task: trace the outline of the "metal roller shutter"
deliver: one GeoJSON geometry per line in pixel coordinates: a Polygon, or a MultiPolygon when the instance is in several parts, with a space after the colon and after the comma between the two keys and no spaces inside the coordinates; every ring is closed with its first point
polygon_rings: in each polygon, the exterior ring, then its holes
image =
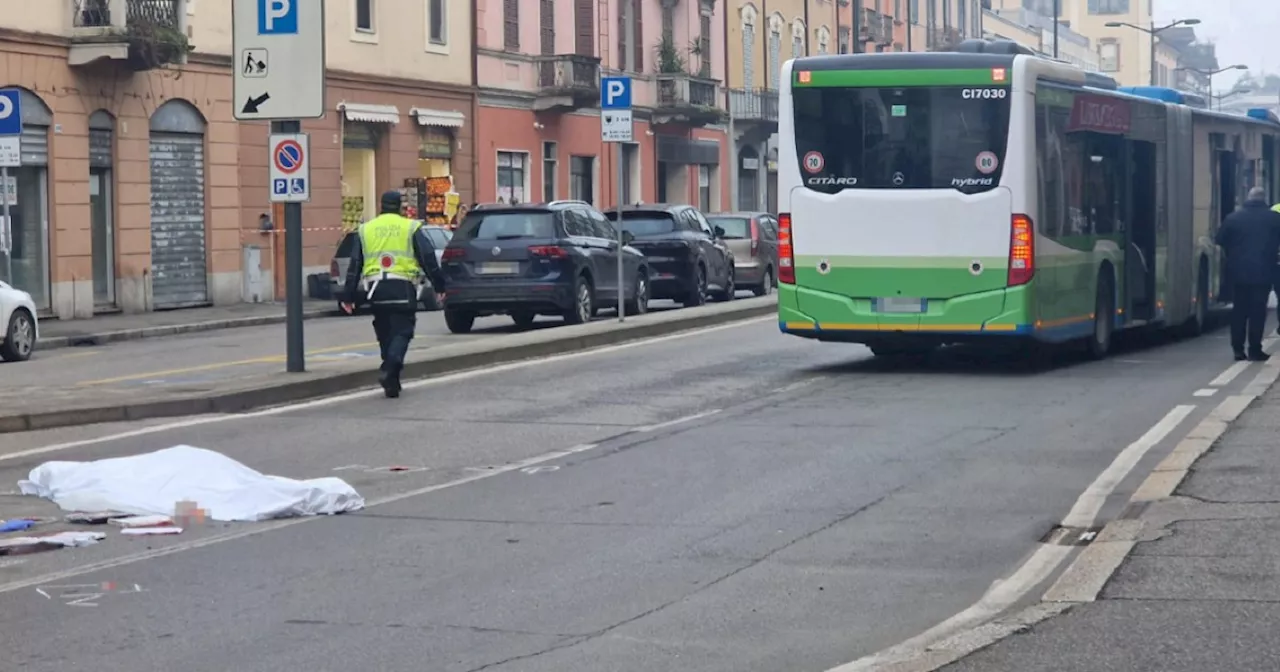
{"type": "Polygon", "coordinates": [[[152,269],[152,286],[153,304],[156,309],[177,308],[209,304],[205,220],[203,135],[152,132],[150,141],[152,269]]]}
{"type": "Polygon", "coordinates": [[[48,126],[32,126],[24,125],[21,136],[21,150],[22,166],[48,166],[48,126]]]}
{"type": "Polygon", "coordinates": [[[89,134],[89,162],[91,168],[112,168],[112,131],[106,130],[90,129],[89,134]]]}

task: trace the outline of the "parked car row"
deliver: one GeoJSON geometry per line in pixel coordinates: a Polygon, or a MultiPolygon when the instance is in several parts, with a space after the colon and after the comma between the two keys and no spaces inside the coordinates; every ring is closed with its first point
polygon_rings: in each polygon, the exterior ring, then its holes
{"type": "Polygon", "coordinates": [[[622,298],[627,315],[646,313],[651,300],[671,299],[685,306],[703,305],[708,299],[731,301],[739,288],[739,267],[758,296],[773,291],[776,265],[776,224],[767,213],[751,213],[706,217],[692,206],[657,204],[625,206],[619,224],[617,211],[604,213],[581,201],[557,201],[543,204],[481,205],[470,211],[443,252],[442,263],[449,284],[444,309],[447,326],[455,333],[468,333],[478,317],[507,314],[520,326],[530,326],[539,315],[562,316],[569,325],[585,323],[601,310],[618,308],[618,225],[622,230],[622,298]]]}
{"type": "MultiPolygon", "coordinates": [[[[442,307],[427,282],[419,295],[424,310],[444,309],[446,325],[454,333],[469,333],[478,317],[506,314],[522,327],[530,326],[539,315],[562,316],[570,325],[588,322],[601,310],[618,309],[618,211],[604,213],[581,201],[557,201],[542,204],[480,205],[469,211],[456,230],[437,226],[425,226],[448,282],[446,302],[442,307]]],[[[759,212],[729,213],[706,216],[689,205],[639,204],[625,207],[621,211],[623,300],[627,315],[647,313],[650,301],[668,299],[688,307],[733,299],[738,290],[747,289],[762,297],[776,288],[777,223],[771,214],[759,212]]],[[[351,232],[341,241],[329,269],[335,295],[341,291],[357,234],[351,232]]]]}

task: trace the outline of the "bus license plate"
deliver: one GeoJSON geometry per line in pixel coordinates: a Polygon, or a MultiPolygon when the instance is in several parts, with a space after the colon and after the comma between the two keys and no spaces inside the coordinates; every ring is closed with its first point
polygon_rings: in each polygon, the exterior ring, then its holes
{"type": "Polygon", "coordinates": [[[877,299],[877,311],[883,313],[921,313],[925,312],[926,301],[924,299],[899,297],[890,297],[877,299]]]}
{"type": "Polygon", "coordinates": [[[476,270],[479,275],[506,275],[518,273],[519,264],[515,262],[482,262],[477,264],[476,270]]]}

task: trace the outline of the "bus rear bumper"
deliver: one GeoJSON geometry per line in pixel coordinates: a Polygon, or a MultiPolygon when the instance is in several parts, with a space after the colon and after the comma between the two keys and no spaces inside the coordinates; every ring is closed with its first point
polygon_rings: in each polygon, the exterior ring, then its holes
{"type": "Polygon", "coordinates": [[[779,326],[783,333],[824,341],[862,343],[901,339],[950,343],[1004,337],[1034,338],[1038,335],[1028,316],[1030,286],[999,289],[929,302],[926,312],[918,314],[878,313],[873,310],[873,300],[866,298],[852,298],[790,285],[780,285],[778,290],[779,326]]]}

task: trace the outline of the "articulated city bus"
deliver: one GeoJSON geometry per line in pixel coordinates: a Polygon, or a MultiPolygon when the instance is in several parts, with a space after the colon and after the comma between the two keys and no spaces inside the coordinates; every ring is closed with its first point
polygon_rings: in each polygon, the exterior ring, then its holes
{"type": "Polygon", "coordinates": [[[1013,43],[970,41],[954,52],[864,54],[800,58],[784,64],[780,103],[779,202],[780,243],[779,319],[782,332],[820,340],[865,343],[878,355],[915,354],[948,343],[1001,338],[1043,343],[1085,342],[1095,358],[1107,355],[1114,331],[1147,325],[1178,327],[1199,334],[1213,310],[1223,307],[1220,253],[1212,239],[1223,217],[1239,204],[1250,185],[1265,185],[1274,197],[1280,193],[1280,122],[1270,113],[1231,115],[1193,108],[1167,88],[1118,91],[1114,81],[1035,55],[1013,43]]]}

